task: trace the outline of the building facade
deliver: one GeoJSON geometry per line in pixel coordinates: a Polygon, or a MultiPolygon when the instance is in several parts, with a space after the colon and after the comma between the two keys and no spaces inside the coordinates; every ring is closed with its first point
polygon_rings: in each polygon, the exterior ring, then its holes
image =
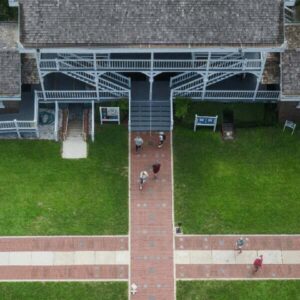
{"type": "Polygon", "coordinates": [[[9,0],[10,4],[19,10],[19,24],[7,23],[0,24],[0,75],[0,101],[3,111],[10,113],[9,108],[23,101],[32,102],[30,120],[22,120],[19,115],[16,121],[28,122],[20,130],[37,127],[39,105],[47,103],[52,104],[55,109],[54,137],[59,139],[59,110],[80,103],[91,110],[91,135],[94,139],[94,112],[96,104],[119,99],[127,99],[129,108],[128,130],[132,131],[173,130],[173,105],[177,97],[191,98],[195,101],[246,102],[279,102],[282,111],[294,109],[300,100],[300,89],[298,77],[300,73],[297,46],[300,31],[294,23],[286,23],[286,14],[291,12],[296,1],[272,0],[239,0],[199,1],[183,0],[166,1],[158,0],[105,0],[101,1],[95,0],[9,0]]]}

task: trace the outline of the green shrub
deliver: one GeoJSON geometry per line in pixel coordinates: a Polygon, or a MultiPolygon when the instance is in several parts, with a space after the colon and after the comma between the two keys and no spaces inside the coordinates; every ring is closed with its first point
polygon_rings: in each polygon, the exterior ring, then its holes
{"type": "Polygon", "coordinates": [[[186,98],[181,98],[177,97],[175,101],[175,115],[176,119],[181,121],[185,119],[187,115],[190,107],[192,103],[192,102],[190,99],[186,98]]]}

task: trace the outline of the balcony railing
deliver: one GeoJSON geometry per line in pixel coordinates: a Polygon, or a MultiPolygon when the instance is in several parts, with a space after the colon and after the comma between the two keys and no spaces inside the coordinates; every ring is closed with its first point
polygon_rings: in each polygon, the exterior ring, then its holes
{"type": "Polygon", "coordinates": [[[55,102],[55,101],[62,102],[85,102],[101,100],[106,100],[119,98],[124,97],[128,97],[129,91],[99,91],[97,94],[97,91],[76,91],[71,91],[37,91],[36,94],[38,101],[42,101],[55,102]]]}
{"type": "Polygon", "coordinates": [[[221,60],[220,59],[210,60],[154,60],[152,65],[151,60],[95,60],[97,61],[86,59],[42,59],[40,62],[40,67],[42,71],[94,71],[95,69],[101,71],[118,71],[122,72],[139,71],[147,71],[151,70],[156,71],[176,71],[181,72],[187,70],[205,71],[208,69],[212,71],[259,71],[262,66],[262,61],[259,59],[221,60]]]}
{"type": "Polygon", "coordinates": [[[215,91],[211,90],[207,90],[203,95],[203,92],[198,90],[196,91],[187,91],[173,90],[173,97],[182,96],[189,98],[197,100],[217,100],[240,101],[278,101],[280,97],[280,91],[240,91],[236,90],[231,91],[219,90],[215,91]]]}

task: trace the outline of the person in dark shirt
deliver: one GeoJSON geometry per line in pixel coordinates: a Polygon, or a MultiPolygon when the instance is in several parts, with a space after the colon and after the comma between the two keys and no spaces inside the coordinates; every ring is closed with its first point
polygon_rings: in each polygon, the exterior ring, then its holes
{"type": "Polygon", "coordinates": [[[158,161],[152,165],[152,170],[154,175],[154,179],[157,179],[157,174],[158,174],[160,170],[161,165],[158,161]]]}

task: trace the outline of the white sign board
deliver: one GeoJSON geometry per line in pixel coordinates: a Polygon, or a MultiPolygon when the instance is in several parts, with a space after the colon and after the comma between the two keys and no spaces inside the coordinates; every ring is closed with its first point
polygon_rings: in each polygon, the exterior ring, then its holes
{"type": "Polygon", "coordinates": [[[208,126],[213,127],[214,132],[216,129],[218,116],[201,116],[195,115],[194,127],[194,131],[196,131],[197,126],[208,126]]]}
{"type": "Polygon", "coordinates": [[[292,121],[286,120],[284,126],[283,130],[284,132],[286,127],[292,129],[292,133],[291,134],[293,135],[296,128],[296,123],[295,123],[292,121]]]}
{"type": "Polygon", "coordinates": [[[100,112],[100,122],[102,126],[103,122],[118,122],[119,125],[120,123],[120,111],[119,107],[101,107],[99,108],[100,112]]]}

